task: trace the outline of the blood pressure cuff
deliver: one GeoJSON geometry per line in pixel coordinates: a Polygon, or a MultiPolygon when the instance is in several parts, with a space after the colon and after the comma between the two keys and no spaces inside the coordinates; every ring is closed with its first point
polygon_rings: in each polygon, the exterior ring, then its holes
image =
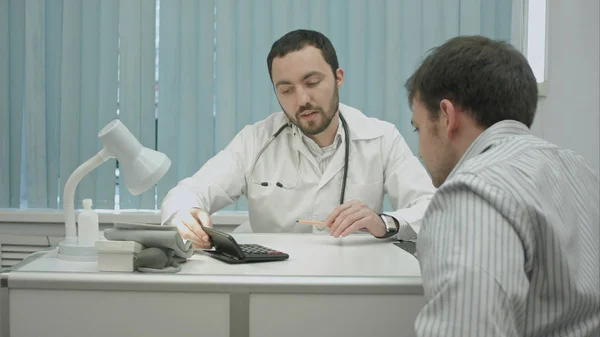
{"type": "Polygon", "coordinates": [[[174,255],[174,251],[170,249],[164,249],[153,247],[144,249],[139,253],[137,255],[134,262],[135,269],[141,272],[152,273],[175,273],[181,271],[181,265],[179,264],[186,262],[186,258],[179,257],[174,255]]]}
{"type": "Polygon", "coordinates": [[[137,254],[134,264],[137,270],[143,272],[150,272],[173,273],[178,272],[181,268],[180,264],[183,263],[194,254],[193,246],[191,241],[183,241],[175,226],[161,226],[141,224],[119,224],[115,223],[115,227],[105,230],[104,235],[107,240],[120,241],[136,241],[145,248],[137,254]]]}

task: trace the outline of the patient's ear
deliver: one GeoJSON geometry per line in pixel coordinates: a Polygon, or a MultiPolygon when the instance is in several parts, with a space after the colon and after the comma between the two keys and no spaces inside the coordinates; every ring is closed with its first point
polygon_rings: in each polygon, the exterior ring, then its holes
{"type": "Polygon", "coordinates": [[[443,131],[444,129],[449,140],[456,136],[458,129],[458,118],[457,113],[459,112],[457,106],[451,101],[447,99],[442,99],[440,102],[440,120],[442,123],[443,131]]]}

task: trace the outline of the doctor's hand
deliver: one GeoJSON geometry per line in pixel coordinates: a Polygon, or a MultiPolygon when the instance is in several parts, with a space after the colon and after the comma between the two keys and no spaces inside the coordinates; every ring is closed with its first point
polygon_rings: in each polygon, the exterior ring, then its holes
{"type": "Polygon", "coordinates": [[[187,210],[180,210],[176,216],[172,219],[172,224],[177,226],[179,233],[184,240],[190,240],[195,248],[208,249],[212,247],[212,244],[209,237],[202,229],[200,225],[213,228],[212,222],[207,212],[198,208],[191,208],[187,210]]]}
{"type": "Polygon", "coordinates": [[[374,212],[364,203],[356,200],[351,200],[335,208],[325,221],[325,225],[329,226],[329,234],[337,238],[341,236],[344,237],[358,230],[366,231],[376,237],[380,237],[386,234],[385,224],[379,215],[374,212]]]}

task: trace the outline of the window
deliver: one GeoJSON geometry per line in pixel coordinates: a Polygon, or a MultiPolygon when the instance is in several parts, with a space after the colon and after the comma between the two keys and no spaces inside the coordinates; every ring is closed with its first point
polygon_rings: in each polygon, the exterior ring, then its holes
{"type": "Polygon", "coordinates": [[[546,0],[529,0],[528,9],[527,42],[527,57],[533,69],[536,78],[540,83],[545,81],[546,39],[546,0]]]}
{"type": "MultiPolygon", "coordinates": [[[[83,196],[93,199],[96,210],[157,209],[167,191],[180,180],[192,174],[205,162],[229,143],[242,126],[253,123],[280,109],[266,69],[265,58],[274,40],[294,28],[311,28],[324,32],[336,47],[340,63],[346,71],[348,81],[340,91],[340,101],[363,110],[368,115],[396,124],[414,154],[418,152],[418,139],[408,123],[410,113],[402,85],[427,50],[456,35],[480,34],[497,39],[518,41],[522,51],[528,37],[527,18],[529,0],[478,0],[468,4],[439,2],[431,6],[412,0],[378,1],[349,1],[330,0],[289,2],[276,0],[262,1],[144,1],[58,2],[58,6],[45,6],[43,1],[24,5],[22,1],[11,1],[8,11],[0,10],[0,22],[11,20],[9,25],[0,25],[0,45],[0,80],[0,105],[0,110],[8,108],[9,113],[0,113],[0,133],[9,135],[8,142],[0,142],[0,166],[10,165],[10,170],[0,170],[0,208],[60,208],[64,183],[79,165],[97,153],[99,144],[94,135],[112,119],[119,118],[144,145],[166,153],[172,159],[172,167],[155,188],[139,196],[133,196],[119,184],[122,178],[117,164],[106,163],[84,178],[78,186],[75,203],[80,206],[83,196]],[[42,35],[46,42],[38,45],[42,35]],[[45,74],[38,77],[25,74],[45,74]]],[[[228,210],[245,210],[248,206],[241,200],[228,210]]],[[[532,6],[540,1],[530,0],[532,6]]]]}
{"type": "Polygon", "coordinates": [[[547,80],[546,76],[547,42],[547,0],[523,0],[523,11],[522,15],[524,19],[524,23],[522,29],[522,48],[531,66],[538,83],[539,95],[546,96],[546,86],[547,80]]]}

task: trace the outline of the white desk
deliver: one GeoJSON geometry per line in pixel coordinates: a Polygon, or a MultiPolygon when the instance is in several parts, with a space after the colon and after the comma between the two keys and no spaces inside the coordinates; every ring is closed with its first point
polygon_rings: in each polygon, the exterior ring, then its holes
{"type": "Polygon", "coordinates": [[[327,235],[303,234],[236,234],[238,243],[257,243],[291,254],[288,261],[237,265],[229,265],[201,254],[195,254],[177,274],[112,273],[98,272],[95,262],[70,262],[57,259],[55,250],[27,260],[15,270],[2,274],[1,307],[3,337],[62,336],[209,336],[213,337],[238,336],[242,337],[297,336],[414,336],[414,319],[424,302],[418,262],[413,256],[388,241],[377,240],[367,235],[353,235],[344,239],[335,239],[327,235]]]}

